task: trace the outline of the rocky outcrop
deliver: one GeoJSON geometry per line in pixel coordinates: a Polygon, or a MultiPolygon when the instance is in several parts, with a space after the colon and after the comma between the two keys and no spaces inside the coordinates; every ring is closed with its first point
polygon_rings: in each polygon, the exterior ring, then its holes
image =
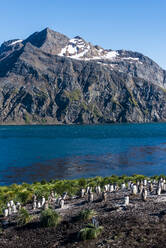
{"type": "Polygon", "coordinates": [[[25,40],[17,40],[6,42],[0,46],[0,124],[84,124],[103,123],[126,122],[143,122],[166,121],[166,71],[162,70],[157,64],[147,57],[139,53],[121,50],[117,51],[105,50],[99,46],[95,46],[85,41],[80,37],[76,37],[72,40],[61,34],[48,29],[35,33],[25,40]]]}

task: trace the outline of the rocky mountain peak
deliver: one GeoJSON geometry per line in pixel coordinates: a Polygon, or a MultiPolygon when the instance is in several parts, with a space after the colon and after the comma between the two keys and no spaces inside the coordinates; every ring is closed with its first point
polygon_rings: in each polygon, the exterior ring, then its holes
{"type": "Polygon", "coordinates": [[[80,39],[83,40],[83,38],[77,35],[78,36],[73,37],[76,39],[80,39]]]}
{"type": "Polygon", "coordinates": [[[30,36],[25,40],[24,39],[24,43],[25,45],[28,41],[29,42],[33,45],[48,53],[52,54],[56,54],[60,51],[63,46],[65,46],[69,39],[64,35],[54,31],[48,28],[45,29],[39,32],[36,32],[30,36]]]}
{"type": "Polygon", "coordinates": [[[154,61],[140,53],[131,51],[105,49],[100,46],[91,44],[79,36],[70,39],[62,34],[47,28],[39,32],[35,32],[23,41],[18,39],[8,41],[2,44],[0,48],[0,123],[35,124],[43,123],[54,124],[84,123],[88,124],[97,123],[128,122],[141,122],[166,121],[166,71],[159,67],[154,61]]]}

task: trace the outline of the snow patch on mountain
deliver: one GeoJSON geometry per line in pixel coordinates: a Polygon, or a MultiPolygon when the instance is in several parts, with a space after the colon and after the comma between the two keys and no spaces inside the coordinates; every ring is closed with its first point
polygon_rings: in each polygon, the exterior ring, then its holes
{"type": "Polygon", "coordinates": [[[86,60],[95,60],[104,59],[113,60],[114,59],[119,55],[118,52],[114,51],[105,52],[104,48],[102,51],[103,52],[100,52],[98,56],[90,57],[91,58],[86,58],[86,60]],[[105,54],[102,53],[106,52],[105,53],[105,54]]]}
{"type": "Polygon", "coordinates": [[[20,43],[24,40],[19,39],[19,40],[14,41],[7,46],[12,46],[18,43],[20,43]]]}
{"type": "Polygon", "coordinates": [[[61,49],[61,51],[58,55],[60,56],[64,56],[75,59],[80,60],[88,61],[93,60],[104,60],[104,61],[100,63],[104,63],[105,60],[110,61],[114,63],[118,63],[124,61],[125,61],[131,64],[134,63],[141,63],[138,57],[134,57],[128,56],[130,57],[125,56],[125,51],[122,52],[124,53],[118,53],[120,52],[109,49],[111,50],[102,49],[104,48],[98,46],[94,46],[90,43],[87,42],[80,37],[79,36],[75,36],[77,37],[70,39],[68,43],[65,47],[61,49]]]}
{"type": "Polygon", "coordinates": [[[140,58],[127,57],[123,57],[123,60],[133,60],[138,61],[139,59],[140,58]]]}
{"type": "Polygon", "coordinates": [[[57,55],[61,56],[65,56],[76,59],[80,59],[84,57],[86,53],[90,50],[90,45],[83,40],[83,39],[79,37],[77,38],[70,39],[68,45],[63,48],[62,49],[60,53],[57,55]]]}
{"type": "Polygon", "coordinates": [[[94,47],[89,43],[85,42],[82,38],[78,37],[76,37],[74,38],[69,40],[69,42],[61,51],[58,55],[61,56],[65,56],[76,59],[89,60],[108,59],[110,60],[116,58],[114,57],[118,56],[118,52],[114,51],[107,50],[101,49],[103,48],[98,49],[95,47],[94,47]]]}

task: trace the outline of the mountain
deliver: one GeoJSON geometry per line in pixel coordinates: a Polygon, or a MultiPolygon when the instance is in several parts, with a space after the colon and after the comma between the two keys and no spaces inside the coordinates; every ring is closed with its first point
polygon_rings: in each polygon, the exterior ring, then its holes
{"type": "Polygon", "coordinates": [[[121,50],[114,51],[110,49],[104,49],[99,46],[95,46],[78,36],[71,39],[62,34],[47,28],[40,32],[36,32],[24,40],[20,39],[11,40],[3,43],[0,48],[0,124],[73,124],[111,123],[120,122],[147,122],[166,121],[166,71],[159,67],[154,61],[140,53],[131,51],[121,50]]]}

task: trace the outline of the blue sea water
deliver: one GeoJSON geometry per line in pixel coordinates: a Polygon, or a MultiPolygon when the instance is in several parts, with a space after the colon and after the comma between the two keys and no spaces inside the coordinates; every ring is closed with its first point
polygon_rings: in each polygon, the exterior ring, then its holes
{"type": "Polygon", "coordinates": [[[83,177],[106,176],[114,174],[118,175],[127,174],[125,175],[140,174],[150,175],[159,174],[166,174],[166,123],[158,123],[154,124],[114,124],[110,125],[56,126],[0,126],[0,185],[16,183],[28,182],[28,183],[44,179],[70,179],[83,177]]]}

